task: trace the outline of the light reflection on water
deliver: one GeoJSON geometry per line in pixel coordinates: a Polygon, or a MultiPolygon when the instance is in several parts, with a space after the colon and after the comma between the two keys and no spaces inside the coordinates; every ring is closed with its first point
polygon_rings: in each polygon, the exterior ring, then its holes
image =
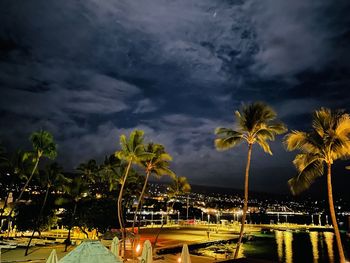
{"type": "Polygon", "coordinates": [[[285,251],[286,263],[292,263],[293,261],[293,253],[292,246],[293,236],[292,232],[286,231],[284,231],[284,237],[285,247],[285,251]]]}
{"type": "Polygon", "coordinates": [[[313,261],[314,263],[318,263],[319,256],[318,243],[318,232],[311,232],[309,233],[310,237],[311,245],[312,245],[313,261]]]}
{"type": "Polygon", "coordinates": [[[277,249],[279,262],[282,262],[283,258],[283,233],[284,232],[276,230],[278,231],[275,231],[276,242],[277,244],[277,249]]]}
{"type": "MultiPolygon", "coordinates": [[[[313,263],[319,263],[320,255],[319,247],[324,248],[324,242],[327,248],[328,260],[329,263],[334,263],[334,256],[333,247],[334,237],[334,233],[330,232],[326,232],[320,233],[312,230],[309,234],[312,250],[313,263]]],[[[275,230],[275,238],[277,246],[277,250],[278,258],[279,262],[293,263],[293,232],[285,231],[275,230]]]]}
{"type": "Polygon", "coordinates": [[[332,263],[334,263],[334,258],[333,245],[334,233],[330,232],[325,232],[323,233],[327,248],[329,262],[332,263]]]}

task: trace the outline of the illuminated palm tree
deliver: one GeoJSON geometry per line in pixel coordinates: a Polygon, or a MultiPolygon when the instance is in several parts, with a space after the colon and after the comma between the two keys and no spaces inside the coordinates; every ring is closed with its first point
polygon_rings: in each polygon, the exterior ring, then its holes
{"type": "Polygon", "coordinates": [[[332,111],[326,108],[322,108],[313,114],[312,130],[309,132],[293,131],[286,136],[285,140],[285,144],[288,151],[298,150],[302,153],[297,154],[293,162],[298,172],[296,176],[292,178],[288,181],[291,190],[293,194],[297,194],[309,188],[316,179],[324,174],[324,169],[326,165],[328,198],[330,213],[336,238],[340,261],[341,263],[345,262],[345,258],[334,207],[332,187],[331,176],[331,170],[333,162],[338,159],[350,158],[350,115],[341,111],[332,111]]]}
{"type": "Polygon", "coordinates": [[[146,161],[142,162],[146,172],[146,178],[143,186],[142,191],[139,197],[135,211],[133,222],[132,229],[134,229],[137,214],[138,210],[143,198],[148,181],[150,175],[153,174],[155,177],[160,178],[165,175],[168,175],[175,178],[175,173],[169,169],[170,162],[173,158],[167,153],[166,153],[163,145],[150,143],[146,146],[146,151],[153,154],[152,158],[146,161]]]}
{"type": "Polygon", "coordinates": [[[53,138],[52,134],[43,130],[38,131],[40,132],[33,132],[30,137],[30,141],[32,142],[33,152],[28,152],[23,155],[23,162],[31,158],[34,164],[34,165],[29,177],[28,177],[24,186],[23,186],[19,195],[15,201],[15,204],[8,215],[11,215],[15,206],[17,205],[32,179],[34,175],[37,171],[38,165],[41,158],[44,157],[51,159],[55,159],[57,155],[56,145],[53,138]]]}
{"type": "MultiPolygon", "coordinates": [[[[190,192],[191,191],[191,187],[186,177],[182,176],[178,177],[175,176],[172,181],[168,189],[168,197],[170,198],[174,198],[174,200],[170,208],[170,209],[167,206],[167,217],[170,210],[173,210],[174,205],[176,201],[175,199],[177,196],[185,194],[190,192]]],[[[154,243],[154,253],[156,252],[155,250],[157,242],[157,241],[162,230],[164,225],[164,223],[162,220],[162,224],[156,236],[154,243]]]]}
{"type": "Polygon", "coordinates": [[[242,240],[245,224],[248,201],[248,189],[249,183],[248,183],[251,158],[253,144],[257,144],[268,154],[272,155],[268,142],[274,140],[276,135],[286,132],[286,126],[282,123],[275,120],[277,116],[276,112],[269,106],[261,102],[257,102],[247,105],[243,105],[241,111],[235,111],[236,121],[236,130],[229,128],[217,128],[214,133],[219,136],[215,141],[216,149],[220,151],[232,148],[243,142],[248,143],[248,154],[245,172],[244,195],[244,202],[242,220],[239,238],[237,244],[234,258],[237,258],[242,240]]]}
{"type": "Polygon", "coordinates": [[[141,162],[146,160],[152,157],[153,155],[146,152],[144,147],[143,142],[144,131],[140,130],[135,130],[130,133],[129,139],[124,135],[120,135],[120,140],[121,150],[115,153],[116,157],[127,162],[127,167],[124,175],[122,179],[122,183],[119,192],[117,205],[118,209],[118,219],[120,227],[122,229],[122,237],[124,245],[123,251],[125,256],[125,232],[122,217],[122,202],[123,192],[128,175],[132,164],[135,163],[141,165],[141,162]]]}

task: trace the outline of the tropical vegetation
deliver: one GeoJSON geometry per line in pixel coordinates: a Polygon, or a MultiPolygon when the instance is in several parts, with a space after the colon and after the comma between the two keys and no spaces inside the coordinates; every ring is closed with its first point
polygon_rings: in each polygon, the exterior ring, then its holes
{"type": "MultiPolygon", "coordinates": [[[[179,214],[183,206],[176,200],[188,197],[191,187],[186,177],[176,175],[171,166],[172,158],[161,143],[145,142],[144,130],[134,130],[119,137],[119,148],[107,154],[101,163],[93,158],[81,163],[73,171],[67,172],[55,161],[57,154],[57,146],[51,132],[40,130],[31,134],[30,139],[32,149],[26,151],[20,150],[10,153],[0,144],[0,183],[2,187],[12,190],[0,192],[0,198],[4,200],[0,212],[0,222],[5,221],[4,228],[10,228],[10,222],[14,222],[19,230],[29,230],[33,232],[24,254],[28,255],[30,244],[36,233],[41,237],[41,232],[54,226],[64,226],[68,231],[65,243],[65,251],[71,245],[72,231],[78,229],[89,239],[92,230],[99,234],[115,233],[124,240],[121,248],[125,257],[125,242],[128,238],[133,242],[137,236],[136,226],[140,227],[142,207],[150,206],[151,201],[147,192],[152,175],[159,179],[167,176],[171,179],[167,189],[167,197],[152,203],[153,209],[162,210],[160,227],[156,233],[153,245],[155,251],[156,245],[164,225],[177,210],[179,214]],[[10,202],[11,191],[15,196],[14,202],[10,202]],[[57,222],[57,214],[61,220],[57,222]],[[126,230],[132,225],[131,231],[126,230]]],[[[297,195],[308,189],[320,176],[325,175],[327,182],[327,194],[330,213],[336,239],[340,262],[346,262],[334,205],[332,179],[334,175],[332,169],[336,161],[350,158],[350,115],[340,110],[322,108],[314,112],[310,131],[301,131],[293,130],[284,137],[284,145],[288,151],[299,150],[293,161],[297,174],[287,182],[292,194],[297,195]]],[[[232,127],[216,128],[214,146],[219,151],[224,151],[245,143],[247,150],[244,178],[244,199],[240,230],[234,257],[235,259],[239,254],[245,227],[248,205],[250,169],[254,145],[258,145],[265,153],[272,155],[270,142],[275,140],[276,136],[287,132],[286,125],[277,120],[277,113],[268,105],[261,101],[244,105],[235,112],[235,121],[232,127]]]]}
{"type": "Polygon", "coordinates": [[[345,159],[350,157],[350,115],[340,110],[333,111],[326,108],[322,108],[314,112],[311,130],[306,132],[294,130],[285,137],[285,146],[288,151],[298,150],[301,152],[296,155],[293,163],[297,170],[297,175],[289,180],[288,183],[293,194],[298,194],[309,188],[317,178],[325,174],[327,178],[327,188],[329,209],[336,239],[339,256],[341,263],[345,262],[345,257],[334,206],[332,183],[332,166],[335,161],[341,159],[345,159]]]}
{"type": "Polygon", "coordinates": [[[264,103],[260,102],[257,102],[242,106],[241,110],[235,112],[236,121],[234,129],[230,128],[224,128],[220,127],[215,130],[215,134],[219,137],[215,141],[216,149],[220,151],[226,150],[237,146],[243,142],[247,143],[248,149],[245,173],[244,190],[244,198],[243,213],[240,232],[234,257],[237,258],[242,240],[246,218],[248,203],[249,172],[251,160],[252,149],[254,144],[258,144],[266,153],[272,155],[272,152],[268,143],[268,141],[273,141],[276,135],[285,133],[287,129],[284,124],[276,120],[277,114],[271,107],[264,103]]]}

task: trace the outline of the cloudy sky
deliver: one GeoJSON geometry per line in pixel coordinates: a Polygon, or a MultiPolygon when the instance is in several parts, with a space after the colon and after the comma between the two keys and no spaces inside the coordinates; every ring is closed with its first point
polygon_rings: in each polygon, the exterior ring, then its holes
{"type": "MultiPolygon", "coordinates": [[[[226,152],[217,152],[213,147],[214,129],[218,126],[233,126],[233,112],[244,102],[262,100],[273,106],[290,129],[308,129],[310,122],[310,112],[321,106],[350,109],[350,5],[350,1],[306,0],[281,1],[277,0],[144,0],[140,1],[120,0],[59,0],[0,0],[0,138],[9,149],[28,147],[28,137],[31,131],[43,128],[53,133],[59,146],[59,160],[67,170],[90,158],[101,159],[119,148],[118,136],[134,129],[144,129],[147,141],[162,143],[174,158],[173,167],[177,174],[187,176],[193,184],[209,184],[242,189],[244,167],[247,149],[244,145],[226,152]]],[[[287,192],[286,180],[295,173],[291,162],[293,154],[284,152],[280,138],[272,144],[273,156],[266,155],[258,148],[254,148],[252,164],[251,189],[260,191],[287,192]]],[[[343,170],[344,164],[340,163],[340,177],[350,178],[343,170]]]]}

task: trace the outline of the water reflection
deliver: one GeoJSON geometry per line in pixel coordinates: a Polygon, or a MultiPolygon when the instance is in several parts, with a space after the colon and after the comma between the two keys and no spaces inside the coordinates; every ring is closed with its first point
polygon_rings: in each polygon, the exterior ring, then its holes
{"type": "Polygon", "coordinates": [[[293,253],[292,246],[293,236],[292,232],[288,231],[284,231],[284,237],[285,249],[285,253],[286,263],[292,263],[293,261],[293,253]]]}
{"type": "MultiPolygon", "coordinates": [[[[311,247],[304,247],[305,251],[304,252],[308,251],[312,252],[313,263],[318,263],[323,262],[327,259],[325,254],[327,250],[328,260],[325,262],[335,263],[333,247],[334,241],[334,233],[330,232],[324,232],[310,231],[309,236],[311,247]]],[[[293,263],[293,236],[293,232],[286,230],[288,231],[275,230],[275,239],[277,247],[278,262],[293,263]]],[[[298,234],[294,233],[296,235],[295,239],[300,241],[300,237],[298,234]]],[[[299,256],[298,252],[294,259],[297,260],[299,256]]],[[[298,249],[298,243],[296,243],[294,249],[298,249]]]]}
{"type": "Polygon", "coordinates": [[[330,263],[334,263],[333,245],[334,233],[330,232],[329,232],[324,232],[323,234],[324,236],[327,248],[328,255],[329,261],[330,263]]]}
{"type": "Polygon", "coordinates": [[[310,239],[312,247],[313,261],[314,263],[318,263],[319,256],[318,243],[318,232],[315,232],[313,231],[309,233],[310,237],[310,239]]]}
{"type": "Polygon", "coordinates": [[[282,262],[283,258],[283,231],[276,230],[275,232],[275,236],[277,245],[278,256],[279,262],[282,262]]]}

